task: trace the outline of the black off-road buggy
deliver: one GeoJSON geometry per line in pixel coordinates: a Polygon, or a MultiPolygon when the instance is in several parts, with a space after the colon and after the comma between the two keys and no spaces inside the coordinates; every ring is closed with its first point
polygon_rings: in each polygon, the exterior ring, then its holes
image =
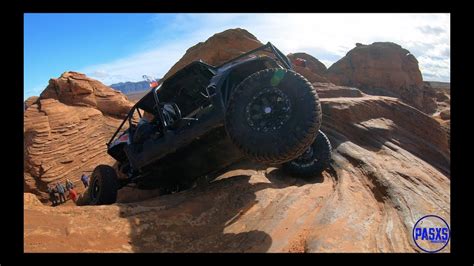
{"type": "Polygon", "coordinates": [[[110,204],[116,202],[117,190],[128,184],[134,183],[140,189],[161,188],[164,193],[191,187],[198,177],[217,171],[244,157],[270,165],[280,165],[291,174],[301,176],[319,175],[330,161],[331,146],[326,136],[320,130],[322,114],[318,96],[311,84],[302,76],[294,71],[291,61],[269,42],[265,45],[237,57],[219,66],[213,66],[201,61],[193,62],[159,84],[155,81],[149,92],[135,104],[108,143],[108,154],[118,161],[115,166],[99,165],[93,171],[88,192],[90,204],[110,204]]]}

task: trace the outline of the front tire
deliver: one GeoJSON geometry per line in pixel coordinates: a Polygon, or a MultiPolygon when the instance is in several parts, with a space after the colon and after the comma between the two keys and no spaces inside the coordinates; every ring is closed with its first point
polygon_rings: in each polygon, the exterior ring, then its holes
{"type": "Polygon", "coordinates": [[[331,158],[331,154],[332,148],[329,140],[325,134],[320,130],[313,144],[299,157],[287,163],[283,164],[283,170],[292,175],[303,177],[308,177],[320,175],[325,168],[329,165],[331,158]]]}
{"type": "Polygon", "coordinates": [[[98,165],[92,173],[88,192],[91,205],[103,205],[115,203],[117,198],[118,184],[117,175],[114,168],[110,166],[106,165],[98,165]]]}
{"type": "Polygon", "coordinates": [[[225,117],[225,126],[228,134],[235,145],[248,157],[255,161],[267,164],[278,164],[290,161],[302,154],[314,142],[321,123],[321,107],[316,91],[307,79],[292,70],[275,68],[262,70],[251,75],[242,81],[236,88],[230,98],[225,117]]]}

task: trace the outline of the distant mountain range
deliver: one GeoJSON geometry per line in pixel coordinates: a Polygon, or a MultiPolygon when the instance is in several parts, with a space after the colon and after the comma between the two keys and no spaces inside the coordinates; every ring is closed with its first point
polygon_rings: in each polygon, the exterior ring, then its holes
{"type": "Polygon", "coordinates": [[[446,82],[432,81],[424,81],[429,84],[434,88],[438,88],[450,90],[450,82],[446,82]]]}
{"type": "Polygon", "coordinates": [[[120,91],[125,94],[129,94],[139,92],[141,92],[149,89],[149,83],[146,81],[141,81],[137,82],[122,82],[110,85],[112,88],[120,91]]]}

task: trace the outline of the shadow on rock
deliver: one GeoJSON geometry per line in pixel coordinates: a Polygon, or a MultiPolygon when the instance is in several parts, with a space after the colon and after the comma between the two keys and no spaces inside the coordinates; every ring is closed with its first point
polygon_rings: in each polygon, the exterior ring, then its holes
{"type": "Polygon", "coordinates": [[[159,197],[151,200],[133,204],[122,205],[121,216],[129,219],[131,230],[131,244],[134,252],[265,252],[270,246],[272,241],[269,235],[263,231],[251,230],[244,232],[234,232],[225,229],[229,226],[256,203],[255,189],[252,189],[253,185],[248,183],[250,176],[240,175],[230,179],[220,180],[206,186],[159,197]]]}
{"type": "Polygon", "coordinates": [[[268,188],[275,189],[314,183],[322,182],[323,178],[319,176],[305,180],[289,177],[279,168],[268,171],[265,176],[257,173],[265,168],[254,167],[246,169],[246,161],[229,168],[222,174],[216,174],[207,177],[212,181],[208,184],[198,186],[192,189],[136,203],[120,204],[120,217],[129,219],[130,227],[130,244],[134,252],[266,252],[272,244],[272,239],[268,233],[258,230],[254,227],[235,223],[258,202],[257,192],[268,188]],[[255,174],[259,178],[250,178],[255,174]]]}

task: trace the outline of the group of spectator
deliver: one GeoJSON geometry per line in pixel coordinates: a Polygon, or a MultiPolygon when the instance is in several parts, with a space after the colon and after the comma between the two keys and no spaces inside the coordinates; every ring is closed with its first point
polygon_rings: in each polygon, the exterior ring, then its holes
{"type": "MultiPolygon", "coordinates": [[[[68,197],[71,200],[75,203],[77,199],[77,193],[74,188],[75,188],[75,186],[73,182],[72,182],[68,179],[66,179],[64,184],[60,183],[62,182],[57,182],[50,185],[48,185],[47,191],[50,197],[50,201],[52,202],[52,206],[56,206],[58,205],[66,202],[68,197]],[[66,198],[66,194],[67,192],[67,196],[66,198]]],[[[84,175],[81,176],[81,180],[85,188],[87,188],[89,179],[88,176],[84,175]]]]}

